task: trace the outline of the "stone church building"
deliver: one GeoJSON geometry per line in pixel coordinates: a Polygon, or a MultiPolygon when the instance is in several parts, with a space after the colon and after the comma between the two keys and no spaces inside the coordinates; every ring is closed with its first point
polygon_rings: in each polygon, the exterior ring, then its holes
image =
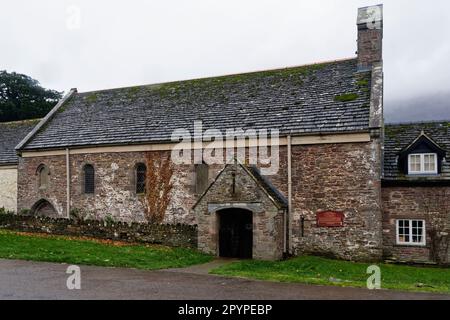
{"type": "Polygon", "coordinates": [[[385,126],[383,120],[382,6],[359,9],[357,28],[357,57],[348,59],[289,68],[144,86],[80,93],[73,88],[58,104],[15,148],[19,155],[17,212],[56,217],[81,217],[88,219],[197,225],[198,249],[219,256],[275,260],[286,256],[307,253],[321,254],[352,260],[448,261],[450,174],[446,153],[450,148],[449,122],[385,126]],[[221,162],[210,163],[201,152],[212,147],[207,135],[188,144],[189,163],[175,163],[173,149],[181,142],[173,140],[174,132],[195,132],[195,123],[201,123],[202,132],[224,133],[231,129],[240,129],[244,132],[270,130],[280,135],[262,140],[249,135],[239,147],[237,140],[233,140],[232,150],[245,155],[240,158],[225,152],[221,162]],[[252,152],[260,156],[264,150],[266,146],[277,163],[275,172],[265,173],[266,162],[250,162],[252,152]]]}

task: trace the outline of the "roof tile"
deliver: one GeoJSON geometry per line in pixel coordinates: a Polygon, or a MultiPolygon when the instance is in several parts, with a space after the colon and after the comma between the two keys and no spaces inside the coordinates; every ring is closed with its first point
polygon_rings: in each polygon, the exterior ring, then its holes
{"type": "Polygon", "coordinates": [[[18,157],[15,150],[16,145],[28,134],[39,121],[39,120],[30,120],[11,122],[4,123],[0,123],[0,165],[14,165],[18,163],[18,157]]]}
{"type": "Polygon", "coordinates": [[[336,62],[243,74],[144,86],[75,94],[61,109],[45,127],[40,130],[23,149],[45,149],[88,146],[166,142],[170,141],[172,132],[176,129],[183,128],[193,132],[194,121],[203,121],[204,130],[214,128],[223,132],[228,128],[257,129],[279,129],[281,135],[294,134],[335,133],[353,131],[365,131],[369,129],[369,108],[370,93],[367,87],[361,87],[361,78],[370,88],[370,72],[357,73],[357,64],[355,58],[336,62]],[[357,93],[357,98],[353,101],[343,102],[335,101],[335,96],[347,93],[357,93]]]}
{"type": "MultiPolygon", "coordinates": [[[[442,148],[447,151],[447,157],[450,156],[450,122],[444,121],[437,122],[428,122],[401,124],[388,124],[385,128],[384,165],[384,180],[402,180],[406,179],[405,175],[399,170],[397,161],[400,152],[410,145],[421,133],[422,131],[442,148]]],[[[443,165],[442,169],[442,173],[439,179],[450,179],[450,161],[447,160],[443,165]]]]}

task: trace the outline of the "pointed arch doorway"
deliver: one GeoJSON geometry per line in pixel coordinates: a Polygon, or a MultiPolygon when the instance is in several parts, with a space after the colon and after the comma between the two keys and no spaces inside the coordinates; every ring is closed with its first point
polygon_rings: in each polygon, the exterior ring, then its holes
{"type": "Polygon", "coordinates": [[[31,214],[37,216],[55,217],[58,216],[57,212],[53,206],[50,202],[44,199],[42,199],[35,203],[31,209],[31,214]]]}
{"type": "Polygon", "coordinates": [[[247,259],[252,259],[253,255],[253,213],[248,210],[237,208],[232,208],[228,209],[224,209],[217,212],[219,225],[219,256],[221,257],[247,259]]]}

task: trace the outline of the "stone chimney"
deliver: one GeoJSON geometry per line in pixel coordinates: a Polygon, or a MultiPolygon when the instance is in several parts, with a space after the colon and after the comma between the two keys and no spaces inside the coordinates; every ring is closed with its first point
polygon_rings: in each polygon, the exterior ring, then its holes
{"type": "Polygon", "coordinates": [[[371,70],[374,63],[378,62],[382,62],[382,50],[383,28],[383,5],[370,6],[358,9],[358,16],[357,20],[358,32],[358,71],[364,71],[371,70]]]}

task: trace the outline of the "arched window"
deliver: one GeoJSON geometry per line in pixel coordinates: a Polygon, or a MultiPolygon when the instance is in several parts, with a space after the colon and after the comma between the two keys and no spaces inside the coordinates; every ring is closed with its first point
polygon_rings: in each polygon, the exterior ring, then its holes
{"type": "Polygon", "coordinates": [[[136,165],[136,174],[135,178],[136,186],[136,193],[139,194],[145,193],[146,189],[146,171],[147,169],[145,164],[141,163],[140,163],[136,165]]]}
{"type": "Polygon", "coordinates": [[[89,164],[88,164],[84,166],[84,193],[87,194],[93,194],[95,190],[95,171],[93,166],[89,164]]]}
{"type": "Polygon", "coordinates": [[[45,189],[48,187],[49,181],[49,174],[50,174],[49,170],[47,166],[43,164],[42,164],[37,168],[38,180],[39,188],[41,189],[45,189]]]}

